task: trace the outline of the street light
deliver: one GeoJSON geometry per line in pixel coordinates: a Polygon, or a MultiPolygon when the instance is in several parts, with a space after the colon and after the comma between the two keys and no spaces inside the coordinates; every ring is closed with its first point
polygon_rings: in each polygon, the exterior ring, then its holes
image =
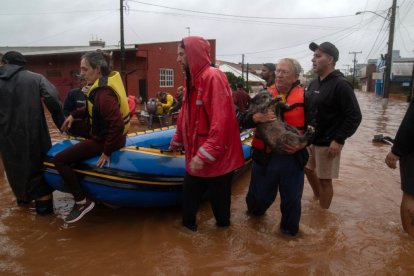
{"type": "Polygon", "coordinates": [[[375,12],[371,11],[360,11],[355,14],[358,15],[364,13],[372,13],[386,20],[390,21],[390,26],[388,44],[387,56],[386,60],[384,85],[383,90],[383,100],[382,104],[383,108],[386,108],[388,104],[388,100],[390,83],[390,79],[392,63],[392,54],[394,35],[395,18],[396,10],[396,1],[398,0],[393,0],[393,2],[392,6],[389,10],[387,17],[385,17],[375,12]]]}
{"type": "Polygon", "coordinates": [[[365,13],[372,13],[378,16],[384,18],[382,19],[388,20],[388,14],[387,17],[384,16],[377,13],[373,11],[359,11],[355,13],[355,15],[359,15],[365,13]]]}

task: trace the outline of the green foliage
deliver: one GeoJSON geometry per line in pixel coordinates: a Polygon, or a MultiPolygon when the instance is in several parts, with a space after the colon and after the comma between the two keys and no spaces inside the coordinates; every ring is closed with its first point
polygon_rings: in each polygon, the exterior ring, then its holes
{"type": "Polygon", "coordinates": [[[308,79],[315,79],[318,75],[313,71],[315,70],[311,69],[306,73],[305,72],[304,77],[308,79]]]}
{"type": "Polygon", "coordinates": [[[233,73],[229,72],[225,72],[226,75],[229,83],[232,90],[234,90],[236,89],[236,85],[239,83],[243,84],[244,87],[245,85],[244,81],[242,77],[236,77],[233,73]]]}

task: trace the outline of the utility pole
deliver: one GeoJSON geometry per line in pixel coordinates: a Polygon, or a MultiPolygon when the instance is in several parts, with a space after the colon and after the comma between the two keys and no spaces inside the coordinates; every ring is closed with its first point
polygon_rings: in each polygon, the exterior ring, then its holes
{"type": "Polygon", "coordinates": [[[120,0],[120,54],[121,72],[121,76],[124,77],[125,75],[125,55],[124,36],[124,29],[123,10],[124,9],[123,2],[125,0],[120,0]]]}
{"type": "Polygon", "coordinates": [[[242,66],[241,64],[242,70],[242,78],[244,82],[244,54],[242,54],[242,66]]]}
{"type": "Polygon", "coordinates": [[[411,85],[410,94],[408,98],[407,96],[407,102],[409,102],[413,100],[414,96],[414,63],[413,61],[413,66],[411,80],[410,87],[411,85]]]}
{"type": "Polygon", "coordinates": [[[397,0],[393,0],[393,3],[391,9],[390,26],[388,44],[388,48],[386,60],[385,76],[384,85],[383,100],[382,104],[383,108],[386,108],[388,104],[388,100],[390,87],[390,77],[392,69],[392,53],[394,37],[395,20],[396,10],[396,4],[397,0]]]}
{"type": "Polygon", "coordinates": [[[246,81],[244,86],[249,93],[249,83],[248,85],[249,79],[249,63],[247,63],[246,74],[246,81]]]}
{"type": "Polygon", "coordinates": [[[190,27],[188,27],[184,28],[188,30],[188,36],[190,36],[190,27]]]}
{"type": "Polygon", "coordinates": [[[349,54],[353,54],[354,55],[353,64],[353,86],[355,90],[355,86],[356,70],[356,61],[357,63],[356,56],[357,54],[361,54],[363,52],[361,51],[357,52],[349,52],[349,54]]]}

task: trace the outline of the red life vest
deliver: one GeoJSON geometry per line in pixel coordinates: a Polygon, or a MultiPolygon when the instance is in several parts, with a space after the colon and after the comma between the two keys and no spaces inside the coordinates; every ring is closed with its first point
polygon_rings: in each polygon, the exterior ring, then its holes
{"type": "Polygon", "coordinates": [[[273,82],[273,84],[267,87],[266,90],[273,96],[271,97],[276,97],[273,95],[277,94],[277,90],[275,85],[273,82]]]}
{"type": "MultiPolygon", "coordinates": [[[[305,122],[304,99],[304,87],[297,85],[291,89],[287,96],[286,102],[289,104],[290,108],[282,114],[282,118],[285,123],[298,129],[301,134],[303,134],[305,129],[305,122]]],[[[252,142],[252,147],[259,150],[264,150],[266,153],[270,153],[270,148],[264,144],[263,140],[255,135],[252,142]]],[[[272,90],[272,97],[274,98],[280,94],[275,87],[274,93],[272,90]]]]}

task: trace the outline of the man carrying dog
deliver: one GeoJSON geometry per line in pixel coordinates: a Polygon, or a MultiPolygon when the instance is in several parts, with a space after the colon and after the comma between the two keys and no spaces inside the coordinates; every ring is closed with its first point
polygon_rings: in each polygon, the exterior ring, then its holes
{"type": "MultiPolygon", "coordinates": [[[[280,228],[282,232],[287,235],[294,236],[298,233],[301,213],[301,201],[304,183],[304,167],[308,159],[308,155],[305,144],[284,145],[284,153],[271,152],[269,145],[266,145],[261,137],[256,133],[252,143],[253,149],[253,164],[250,184],[246,199],[249,214],[256,216],[262,216],[274,201],[279,190],[281,198],[281,217],[280,228]]],[[[286,58],[279,61],[276,68],[275,90],[272,94],[273,97],[279,96],[290,106],[280,111],[280,119],[287,124],[297,128],[302,135],[307,125],[306,114],[309,108],[305,108],[305,102],[304,89],[300,84],[298,79],[301,71],[301,66],[295,59],[286,58]]],[[[276,120],[276,115],[273,108],[264,113],[258,112],[253,114],[249,111],[241,120],[241,124],[246,128],[254,127],[262,123],[270,122],[276,120]]]]}

